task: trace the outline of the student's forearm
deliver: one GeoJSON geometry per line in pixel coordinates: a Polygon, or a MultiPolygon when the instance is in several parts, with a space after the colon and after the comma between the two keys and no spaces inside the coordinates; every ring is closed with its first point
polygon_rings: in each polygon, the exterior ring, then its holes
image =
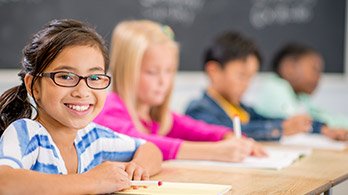
{"type": "Polygon", "coordinates": [[[162,156],[162,154],[160,150],[155,145],[150,142],[147,142],[139,147],[134,156],[133,161],[135,162],[146,170],[147,170],[150,175],[151,176],[157,173],[161,170],[162,156]]]}
{"type": "Polygon", "coordinates": [[[225,135],[223,137],[223,139],[229,139],[236,136],[235,135],[233,132],[229,132],[225,133],[225,135]]]}
{"type": "Polygon", "coordinates": [[[177,155],[177,159],[186,159],[207,160],[211,160],[231,162],[239,162],[249,155],[251,155],[255,146],[255,142],[251,139],[231,137],[232,138],[216,142],[189,142],[185,141],[180,145],[179,151],[177,155]]]}
{"type": "Polygon", "coordinates": [[[181,145],[178,151],[176,158],[179,159],[196,160],[194,159],[207,160],[212,160],[214,159],[213,154],[214,156],[214,143],[212,142],[194,142],[184,141],[181,145]]]}
{"type": "Polygon", "coordinates": [[[95,193],[92,183],[89,178],[85,177],[81,174],[63,175],[46,174],[28,170],[18,169],[14,169],[9,167],[1,166],[0,169],[0,194],[88,194],[95,193]]]}

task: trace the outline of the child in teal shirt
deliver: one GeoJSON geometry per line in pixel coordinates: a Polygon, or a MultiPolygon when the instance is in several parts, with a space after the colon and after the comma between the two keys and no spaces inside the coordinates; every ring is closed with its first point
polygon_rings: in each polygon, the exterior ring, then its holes
{"type": "Polygon", "coordinates": [[[318,52],[311,48],[300,44],[290,43],[279,50],[273,59],[272,66],[274,74],[270,75],[262,86],[256,100],[255,108],[260,113],[269,117],[279,116],[284,117],[288,117],[296,114],[303,113],[309,114],[313,119],[327,124],[327,128],[324,128],[322,132],[328,136],[335,139],[344,140],[348,140],[348,117],[333,115],[311,103],[310,95],[314,92],[318,85],[323,67],[323,60],[318,52]]]}

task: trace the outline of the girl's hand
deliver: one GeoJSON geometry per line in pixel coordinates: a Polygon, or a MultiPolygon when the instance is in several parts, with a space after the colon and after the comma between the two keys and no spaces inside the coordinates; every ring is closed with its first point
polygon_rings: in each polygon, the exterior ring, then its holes
{"type": "Polygon", "coordinates": [[[149,176],[148,172],[134,161],[129,161],[131,162],[113,162],[119,165],[120,167],[124,167],[124,170],[127,174],[127,176],[129,180],[149,180],[149,176]]]}
{"type": "Polygon", "coordinates": [[[82,174],[86,179],[91,180],[91,185],[96,185],[94,186],[95,192],[95,194],[107,193],[111,193],[117,191],[121,191],[121,190],[129,188],[131,186],[130,179],[127,172],[126,173],[126,168],[124,164],[117,162],[112,162],[106,161],[92,169],[82,174]]]}
{"type": "Polygon", "coordinates": [[[265,150],[262,145],[250,138],[248,138],[249,140],[253,142],[251,155],[257,157],[266,157],[267,155],[266,151],[265,150]]]}
{"type": "Polygon", "coordinates": [[[220,141],[213,145],[213,153],[212,160],[226,161],[233,162],[239,162],[246,158],[246,157],[251,155],[260,156],[265,156],[266,154],[261,146],[254,141],[254,140],[247,138],[241,138],[231,137],[231,138],[220,141]]]}
{"type": "Polygon", "coordinates": [[[131,162],[124,163],[125,167],[125,171],[126,171],[130,180],[149,180],[149,176],[148,172],[135,162],[133,161],[129,161],[131,162]]]}

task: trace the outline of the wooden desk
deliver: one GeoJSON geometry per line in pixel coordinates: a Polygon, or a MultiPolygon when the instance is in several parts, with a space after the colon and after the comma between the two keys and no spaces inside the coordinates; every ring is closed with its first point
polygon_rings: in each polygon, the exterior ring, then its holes
{"type": "Polygon", "coordinates": [[[282,172],[288,175],[300,175],[305,173],[307,177],[325,179],[329,179],[333,186],[338,184],[348,179],[348,150],[344,151],[338,151],[318,150],[314,150],[312,155],[311,155],[306,158],[301,159],[300,161],[296,162],[291,166],[283,170],[282,172]]]}
{"type": "Polygon", "coordinates": [[[207,167],[197,166],[185,166],[178,168],[165,163],[163,165],[163,171],[159,174],[153,177],[153,179],[168,181],[193,182],[223,184],[228,184],[232,186],[232,194],[317,194],[321,193],[330,194],[330,189],[334,186],[348,179],[348,151],[341,152],[320,150],[314,150],[311,155],[299,160],[289,167],[278,171],[274,170],[251,169],[227,167],[222,168],[214,166],[207,167]]]}

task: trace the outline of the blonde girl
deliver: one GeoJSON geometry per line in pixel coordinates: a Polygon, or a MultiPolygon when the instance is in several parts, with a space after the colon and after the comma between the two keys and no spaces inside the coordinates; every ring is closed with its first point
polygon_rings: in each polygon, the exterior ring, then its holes
{"type": "Polygon", "coordinates": [[[169,103],[173,87],[174,79],[178,66],[179,50],[178,45],[174,40],[174,33],[169,27],[147,20],[140,20],[136,21],[125,21],[116,26],[113,33],[111,49],[110,62],[111,73],[114,78],[112,85],[112,92],[108,95],[105,106],[100,114],[94,121],[106,126],[116,131],[148,140],[156,144],[161,150],[165,160],[170,159],[200,159],[226,161],[240,161],[247,156],[252,155],[260,156],[264,155],[263,149],[251,139],[245,138],[239,139],[234,137],[230,129],[220,126],[212,125],[184,116],[171,112],[169,108],[169,103]]]}

